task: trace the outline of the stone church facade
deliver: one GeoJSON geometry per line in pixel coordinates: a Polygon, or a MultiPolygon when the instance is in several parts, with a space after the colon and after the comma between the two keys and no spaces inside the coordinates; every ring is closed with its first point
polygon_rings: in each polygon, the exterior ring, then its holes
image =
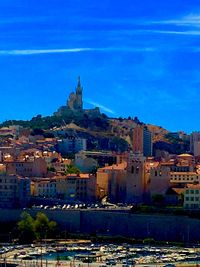
{"type": "Polygon", "coordinates": [[[78,83],[75,89],[75,92],[71,92],[68,99],[67,98],[66,106],[61,106],[58,110],[58,111],[54,113],[54,115],[59,116],[66,115],[79,114],[81,115],[86,114],[90,117],[98,117],[101,115],[100,110],[98,107],[96,107],[92,109],[83,109],[83,88],[81,84],[80,77],[78,77],[78,83]]]}

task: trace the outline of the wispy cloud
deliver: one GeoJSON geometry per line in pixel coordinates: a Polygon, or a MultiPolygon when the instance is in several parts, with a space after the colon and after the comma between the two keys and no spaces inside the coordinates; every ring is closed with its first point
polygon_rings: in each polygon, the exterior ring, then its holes
{"type": "MultiPolygon", "coordinates": [[[[200,27],[200,14],[196,14],[192,13],[187,15],[178,17],[160,20],[152,20],[145,18],[147,19],[127,19],[129,18],[123,19],[114,19],[110,18],[98,19],[92,19],[92,22],[100,23],[102,24],[103,23],[106,25],[110,24],[108,25],[119,26],[117,25],[124,26],[141,26],[158,25],[162,25],[181,26],[200,27]]],[[[123,29],[123,31],[126,31],[126,29],[123,29]]],[[[91,18],[88,19],[91,20],[91,18]]],[[[118,29],[115,30],[118,31],[118,29]]]]}
{"type": "Polygon", "coordinates": [[[0,55],[27,55],[44,54],[61,53],[75,53],[87,51],[94,50],[91,48],[71,48],[67,49],[38,49],[18,50],[0,50],[0,55]]]}
{"type": "Polygon", "coordinates": [[[157,30],[151,29],[153,30],[144,30],[144,32],[148,32],[162,34],[168,34],[179,35],[183,35],[196,36],[200,35],[200,31],[179,31],[175,30],[177,31],[173,30],[157,30]]]}
{"type": "Polygon", "coordinates": [[[137,52],[154,52],[155,50],[155,48],[151,47],[111,47],[97,48],[93,47],[95,48],[81,48],[53,49],[35,49],[15,50],[0,50],[0,56],[12,55],[17,56],[35,55],[42,54],[46,54],[65,53],[77,53],[91,51],[102,51],[106,52],[115,51],[137,52]]]}
{"type": "Polygon", "coordinates": [[[115,114],[116,114],[114,110],[113,112],[113,110],[109,108],[104,106],[104,105],[101,104],[88,99],[86,99],[85,102],[94,106],[94,107],[98,107],[102,109],[104,111],[114,115],[115,114]]]}
{"type": "Polygon", "coordinates": [[[120,47],[114,47],[100,48],[97,50],[102,51],[109,51],[107,52],[113,51],[111,52],[118,51],[134,52],[138,53],[136,52],[152,52],[156,51],[156,48],[154,47],[136,47],[126,46],[122,46],[120,47]]]}
{"type": "Polygon", "coordinates": [[[164,24],[180,26],[187,26],[200,27],[200,15],[198,14],[191,14],[186,16],[185,16],[181,18],[168,20],[154,21],[150,23],[154,24],[164,24]]]}

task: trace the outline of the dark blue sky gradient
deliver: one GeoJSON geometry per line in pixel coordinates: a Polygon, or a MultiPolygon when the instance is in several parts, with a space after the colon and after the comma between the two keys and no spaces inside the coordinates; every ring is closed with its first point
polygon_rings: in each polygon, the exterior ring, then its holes
{"type": "Polygon", "coordinates": [[[84,104],[86,108],[99,105],[102,111],[112,117],[138,116],[143,122],[160,125],[172,131],[181,130],[188,132],[200,129],[200,16],[200,0],[162,0],[139,0],[103,0],[99,1],[89,0],[16,0],[0,0],[0,84],[1,92],[0,121],[8,119],[29,119],[38,114],[49,115],[56,111],[59,106],[64,105],[69,94],[75,87],[77,82],[77,76],[80,75],[84,89],[84,104]]]}

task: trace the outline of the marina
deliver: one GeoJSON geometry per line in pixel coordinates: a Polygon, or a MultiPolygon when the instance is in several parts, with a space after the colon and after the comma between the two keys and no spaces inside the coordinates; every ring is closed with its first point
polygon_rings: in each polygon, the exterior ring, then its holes
{"type": "Polygon", "coordinates": [[[144,246],[126,244],[90,243],[86,242],[86,243],[50,244],[46,243],[42,244],[22,245],[14,245],[8,244],[1,247],[0,252],[1,266],[8,266],[12,263],[16,266],[66,266],[77,267],[88,266],[90,265],[99,267],[112,266],[120,266],[125,267],[138,265],[145,266],[151,265],[152,266],[167,266],[171,267],[180,265],[181,264],[200,264],[200,247],[161,247],[144,245],[144,246]]]}

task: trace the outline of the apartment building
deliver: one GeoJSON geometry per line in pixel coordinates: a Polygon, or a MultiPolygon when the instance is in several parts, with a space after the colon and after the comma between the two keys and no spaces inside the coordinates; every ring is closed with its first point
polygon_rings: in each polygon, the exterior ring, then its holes
{"type": "Polygon", "coordinates": [[[53,179],[46,178],[42,179],[36,179],[31,181],[31,195],[34,196],[41,197],[52,198],[56,198],[57,196],[56,183],[56,179],[53,179]]]}
{"type": "Polygon", "coordinates": [[[17,175],[8,175],[4,173],[0,173],[0,207],[3,208],[9,208],[26,207],[29,201],[30,197],[30,182],[29,178],[23,177],[21,177],[17,175]]]}
{"type": "Polygon", "coordinates": [[[200,184],[196,184],[198,185],[187,185],[187,188],[185,188],[184,197],[184,208],[189,209],[199,209],[200,207],[200,184]]]}
{"type": "Polygon", "coordinates": [[[185,184],[200,183],[200,174],[199,174],[195,172],[170,172],[170,182],[172,183],[181,184],[185,184]]]}
{"type": "Polygon", "coordinates": [[[79,200],[80,201],[91,202],[96,200],[96,178],[94,175],[88,174],[70,174],[66,176],[57,177],[56,179],[57,187],[57,191],[58,197],[71,201],[79,200]]]}
{"type": "Polygon", "coordinates": [[[19,175],[25,177],[45,177],[47,173],[47,163],[46,163],[44,158],[34,158],[34,160],[15,161],[8,162],[4,163],[6,164],[6,170],[8,174],[14,174],[19,175]]]}
{"type": "Polygon", "coordinates": [[[194,154],[194,156],[199,156],[200,154],[200,132],[192,132],[190,136],[190,152],[194,154]]]}
{"type": "Polygon", "coordinates": [[[148,130],[146,126],[138,124],[133,130],[133,152],[136,153],[142,153],[144,156],[149,157],[147,156],[152,156],[152,135],[150,131],[148,130]]]}
{"type": "Polygon", "coordinates": [[[83,138],[75,137],[69,137],[67,138],[63,138],[65,139],[58,140],[57,148],[58,150],[61,154],[72,153],[76,153],[82,150],[86,150],[87,146],[87,140],[83,138]]]}
{"type": "Polygon", "coordinates": [[[98,199],[102,199],[106,195],[110,201],[115,203],[120,202],[125,202],[126,192],[126,169],[127,165],[126,163],[122,163],[120,164],[115,164],[110,166],[106,166],[97,170],[97,177],[96,181],[97,185],[97,195],[98,199]]]}

